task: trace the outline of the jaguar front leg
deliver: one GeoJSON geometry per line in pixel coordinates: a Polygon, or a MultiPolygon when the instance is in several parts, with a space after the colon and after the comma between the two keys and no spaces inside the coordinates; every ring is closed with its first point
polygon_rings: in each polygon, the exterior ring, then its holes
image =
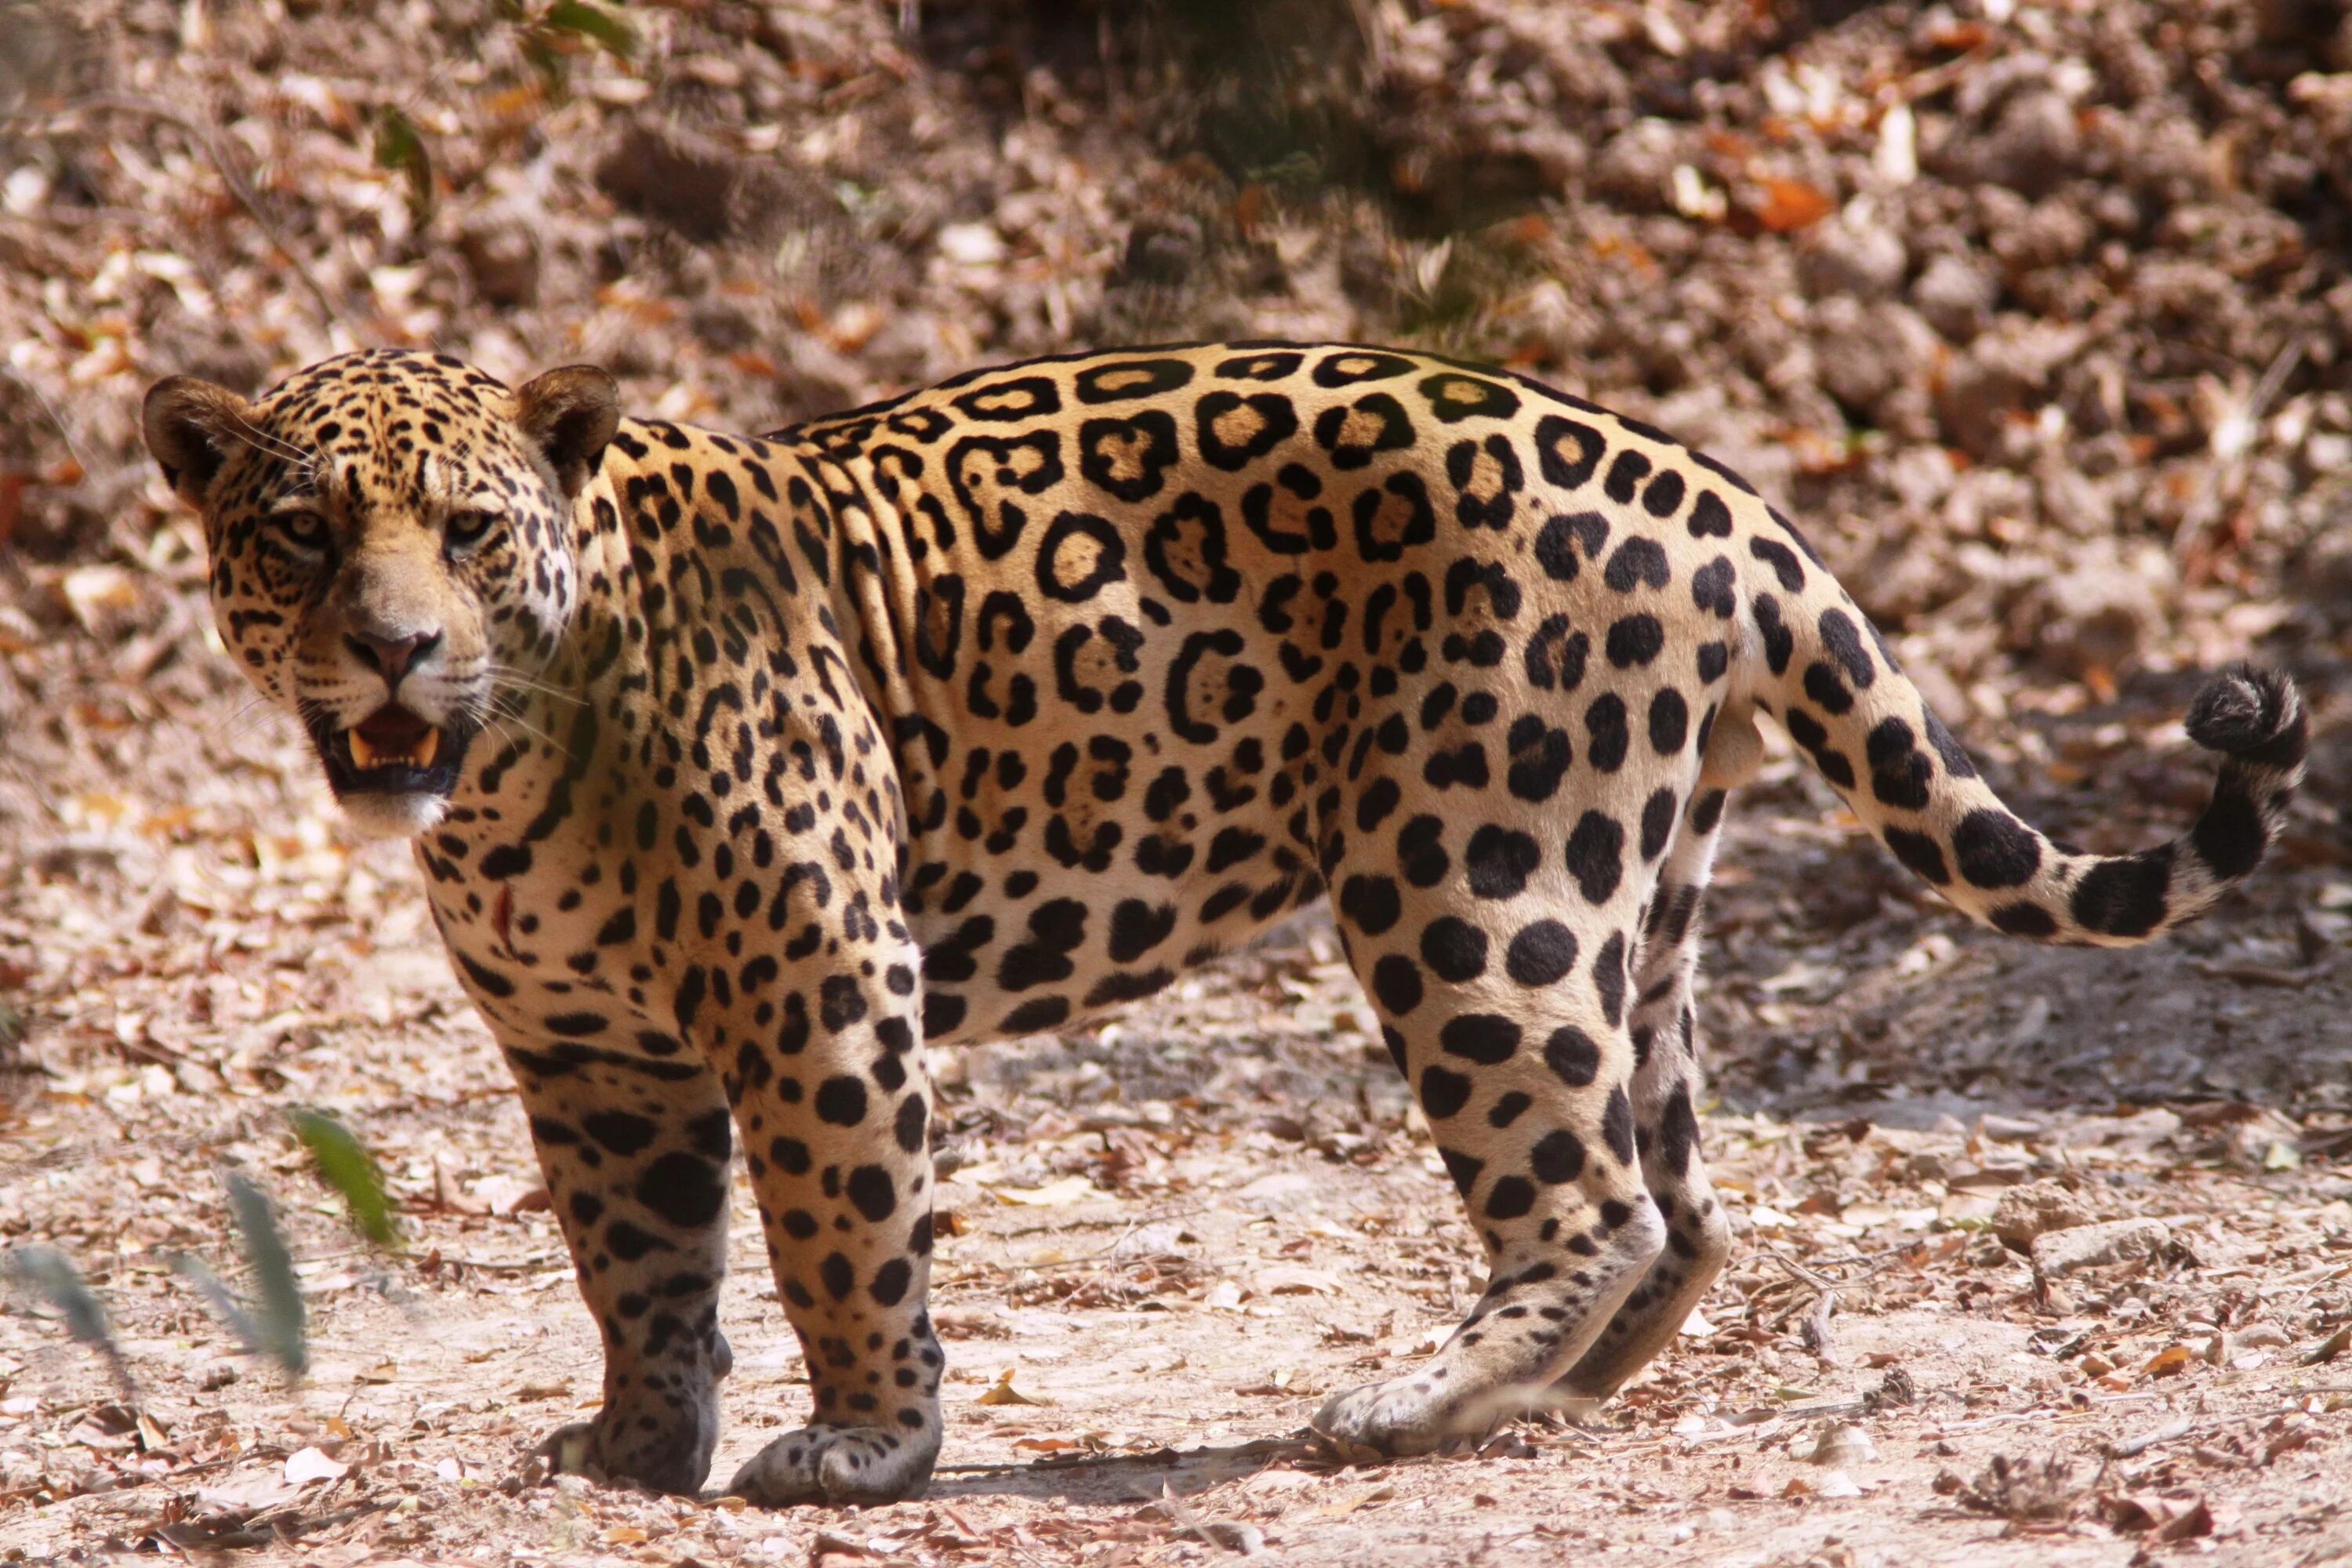
{"type": "Polygon", "coordinates": [[[519,1087],[548,1191],[604,1345],[603,1407],[592,1420],[561,1428],[539,1449],[558,1473],[591,1473],[669,1493],[694,1494],[707,1479],[719,1430],[719,1383],[731,1368],[731,1352],[717,1323],[725,1266],[730,1125],[718,1075],[690,1058],[618,1051],[562,1038],[525,1038],[500,1026],[501,1044],[519,1087]]]}
{"type": "Polygon", "coordinates": [[[738,1006],[766,1002],[775,1010],[770,1027],[742,1027],[720,1052],[760,1208],[778,1294],[802,1345],[814,1403],[810,1424],[769,1444],[736,1472],[729,1490],[761,1505],[887,1501],[919,1495],[927,1484],[943,1436],[938,1390],[944,1360],[927,1311],[932,1203],[927,1088],[916,1046],[919,954],[909,942],[841,945],[831,960],[794,972],[780,991],[740,994],[738,1006]]]}

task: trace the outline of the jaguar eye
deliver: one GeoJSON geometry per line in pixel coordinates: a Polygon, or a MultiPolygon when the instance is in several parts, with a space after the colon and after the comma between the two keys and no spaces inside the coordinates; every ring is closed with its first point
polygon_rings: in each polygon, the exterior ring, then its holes
{"type": "Polygon", "coordinates": [[[480,543],[499,521],[497,514],[482,510],[468,510],[454,512],[448,519],[444,531],[447,546],[454,551],[467,550],[480,543]]]}
{"type": "Polygon", "coordinates": [[[328,541],[328,526],[324,517],[314,511],[297,510],[274,513],[268,521],[287,543],[304,551],[314,552],[324,548],[328,541]]]}

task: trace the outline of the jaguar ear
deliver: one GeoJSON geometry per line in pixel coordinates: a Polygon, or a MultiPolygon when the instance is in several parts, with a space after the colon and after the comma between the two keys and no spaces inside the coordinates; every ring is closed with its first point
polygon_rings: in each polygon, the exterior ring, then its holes
{"type": "Polygon", "coordinates": [[[577,495],[594,474],[605,448],[616,432],[620,416],[617,384],[606,371],[593,365],[573,365],[549,371],[522,386],[516,394],[516,420],[526,440],[545,458],[560,481],[567,499],[577,495]]]}
{"type": "Polygon", "coordinates": [[[244,398],[230,390],[195,377],[175,375],[154,384],[144,399],[142,420],[145,443],[170,486],[191,506],[201,510],[228,457],[238,447],[255,440],[252,408],[244,398]]]}

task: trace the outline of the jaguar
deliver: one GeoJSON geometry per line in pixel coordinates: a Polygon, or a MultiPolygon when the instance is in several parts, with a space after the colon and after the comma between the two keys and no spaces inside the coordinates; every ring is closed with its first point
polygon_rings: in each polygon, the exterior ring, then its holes
{"type": "Polygon", "coordinates": [[[2186,732],[2221,759],[2209,805],[2182,837],[2128,855],[2083,854],[2008,810],[1797,528],[1730,469],[1645,425],[1506,370],[1390,348],[1248,342],[1072,354],[966,373],[922,392],[753,437],[628,416],[604,370],[561,367],[515,388],[450,356],[392,349],[341,354],[252,399],[186,376],[151,388],[142,427],[168,482],[203,517],[218,634],[260,694],[299,721],[355,830],[409,838],[454,969],[509,1062],[604,1356],[602,1408],[546,1443],[553,1466],[676,1493],[705,1484],[731,1352],[718,1319],[732,1161],[740,1152],[814,1395],[811,1418],[746,1461],[730,1489],[762,1506],[919,1495],[941,1448],[941,1349],[929,1313],[934,1114],[922,1049],[1074,1028],[1158,990],[1328,891],[1343,950],[1465,1205],[1489,1271],[1481,1297],[1433,1357],[1323,1404],[1312,1427],[1353,1456],[1434,1451],[1549,1402],[1605,1399],[1671,1341],[1727,1258],[1730,1232],[1700,1155],[1696,972],[1701,907],[1730,791],[1755,775],[1769,717],[1899,861],[1975,921],[2032,942],[2133,945],[2204,910],[2263,857],[2304,769],[2305,715],[2285,676],[2233,667],[2195,696],[2186,732]]]}

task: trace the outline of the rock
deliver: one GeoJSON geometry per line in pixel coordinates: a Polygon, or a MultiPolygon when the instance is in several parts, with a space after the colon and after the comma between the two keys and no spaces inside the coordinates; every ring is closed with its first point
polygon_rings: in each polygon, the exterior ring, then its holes
{"type": "Polygon", "coordinates": [[[1959,255],[1945,254],[1932,259],[1911,287],[1912,302],[1920,313],[1942,336],[1957,343],[1966,343],[1982,330],[1997,297],[1997,288],[1990,276],[1959,255]]]}
{"type": "Polygon", "coordinates": [[[2079,536],[2105,535],[2112,531],[2117,510],[2111,487],[2070,466],[2047,472],[2040,481],[2042,514],[2068,532],[2079,536]]]}
{"type": "Polygon", "coordinates": [[[541,271],[541,251],[532,228],[516,215],[499,209],[475,216],[461,231],[457,243],[482,300],[502,308],[526,307],[538,302],[541,271]]]}
{"type": "Polygon", "coordinates": [[[2001,329],[1979,335],[1968,353],[1951,365],[1936,397],[1936,412],[1948,439],[1981,460],[2000,457],[2010,416],[2026,412],[2029,402],[2046,388],[2053,371],[2080,350],[2083,335],[2079,330],[2011,318],[2001,329]]]}
{"type": "Polygon", "coordinates": [[[1004,260],[1008,253],[1004,240],[994,226],[986,220],[943,225],[937,237],[936,242],[942,256],[958,266],[979,267],[997,265],[1004,260]]]}
{"type": "Polygon", "coordinates": [[[1128,235],[1117,283],[1172,286],[1184,282],[1202,258],[1205,242],[1201,224],[1188,214],[1175,213],[1139,217],[1128,235]]]}
{"type": "Polygon", "coordinates": [[[1891,297],[1900,287],[1908,266],[1908,253],[1901,237],[1873,216],[1850,211],[1807,231],[1799,253],[1799,276],[1807,292],[1817,299],[1843,294],[1862,300],[1891,297]]]}
{"type": "Polygon", "coordinates": [[[734,197],[740,176],[738,161],[713,142],[674,130],[631,124],[595,168],[597,187],[618,205],[657,221],[696,243],[711,244],[725,238],[732,226],[734,197]]]}
{"type": "Polygon", "coordinates": [[[1935,335],[1914,311],[1892,300],[1865,305],[1850,297],[1839,296],[1823,300],[1814,310],[1814,371],[1822,388],[1861,423],[1909,434],[1906,425],[1927,424],[1924,387],[1911,400],[1916,406],[1909,419],[1897,405],[1936,353],[1935,335]]]}
{"type": "Polygon", "coordinates": [[[2004,102],[1990,132],[1972,148],[1970,161],[1977,177],[2030,195],[2039,195],[2070,175],[2083,151],[2074,109],[2063,94],[2049,87],[2023,90],[2004,102]]]}
{"type": "Polygon", "coordinates": [[[1885,462],[1885,481],[1905,508],[1925,515],[1952,490],[1958,474],[1951,456],[1944,448],[1928,442],[1902,447],[1885,462]]]}
{"type": "Polygon", "coordinates": [[[2084,260],[2095,237],[2094,221],[2075,205],[2062,198],[2045,199],[2018,213],[1990,234],[1990,249],[2005,268],[2013,273],[2027,269],[2076,264],[2084,260]]]}
{"type": "Polygon", "coordinates": [[[1606,142],[1592,162],[1589,183],[1592,195],[1637,210],[1661,210],[1669,204],[1673,169],[1682,159],[1680,138],[1672,125],[1660,120],[1643,118],[1606,142]]]}
{"type": "Polygon", "coordinates": [[[1823,1479],[1815,1494],[1825,1500],[1843,1500],[1858,1498],[1864,1495],[1862,1489],[1845,1470],[1838,1469],[1823,1479]]]}
{"type": "Polygon", "coordinates": [[[2032,1243],[2043,1234],[2090,1226],[2096,1216],[2082,1197],[2055,1182],[2033,1182],[2010,1189],[2002,1194],[1992,1216],[1991,1229],[2001,1241],[2021,1251],[2030,1250],[2032,1243]]]}
{"type": "Polygon", "coordinates": [[[2170,1228],[2165,1222],[2149,1217],[2098,1223],[2044,1232],[2033,1240],[2031,1249],[2035,1269],[2045,1279],[2057,1279],[2084,1268],[2151,1257],[2171,1241],[2170,1228]]]}
{"type": "Polygon", "coordinates": [[[2048,668],[2077,679],[2093,669],[2114,672],[2136,661],[2164,619],[2155,578],[2171,576],[2170,558],[2155,545],[2128,558],[2106,538],[2096,538],[2077,552],[2071,568],[2033,584],[2009,609],[2004,626],[2008,646],[2031,654],[2048,668]]]}
{"type": "Polygon", "coordinates": [[[1821,1426],[1810,1446],[1801,1439],[1795,1447],[1796,1456],[1816,1465],[1843,1467],[1876,1460],[1880,1456],[1868,1434],[1858,1426],[1826,1420],[1821,1426]]]}
{"type": "Polygon", "coordinates": [[[676,126],[629,125],[594,167],[596,186],[617,205],[664,226],[697,245],[717,245],[731,239],[761,240],[787,232],[811,234],[841,221],[839,199],[814,175],[778,162],[741,158],[711,138],[676,126]]]}

